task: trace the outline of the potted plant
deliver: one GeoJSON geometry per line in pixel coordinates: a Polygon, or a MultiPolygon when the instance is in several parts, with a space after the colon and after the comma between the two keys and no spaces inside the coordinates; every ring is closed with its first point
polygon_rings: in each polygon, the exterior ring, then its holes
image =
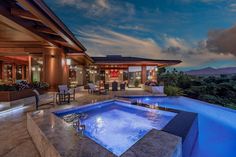
{"type": "Polygon", "coordinates": [[[138,87],[139,85],[139,80],[137,79],[135,79],[134,84],[135,87],[138,87]]]}

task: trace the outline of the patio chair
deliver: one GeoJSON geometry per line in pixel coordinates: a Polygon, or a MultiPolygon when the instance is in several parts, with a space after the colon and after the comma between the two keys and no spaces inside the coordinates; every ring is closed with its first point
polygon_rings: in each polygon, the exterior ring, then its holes
{"type": "Polygon", "coordinates": [[[46,99],[47,99],[46,103],[45,101],[45,97],[43,98],[41,97],[39,92],[37,91],[39,90],[33,89],[33,92],[35,96],[35,100],[36,110],[38,110],[39,106],[40,104],[40,106],[47,105],[49,104],[54,105],[54,94],[50,96],[47,95],[46,99]],[[48,103],[48,97],[50,100],[48,103]],[[52,102],[51,100],[52,98],[52,102]]]}
{"type": "Polygon", "coordinates": [[[120,90],[126,91],[125,90],[125,83],[121,83],[120,86],[120,90]]]}
{"type": "Polygon", "coordinates": [[[92,83],[88,83],[88,88],[89,86],[88,92],[92,94],[97,93],[99,93],[99,89],[92,83]]]}
{"type": "Polygon", "coordinates": [[[115,80],[113,83],[112,81],[112,91],[118,91],[118,84],[115,80]]]}
{"type": "Polygon", "coordinates": [[[35,89],[33,91],[35,95],[35,100],[36,106],[36,110],[38,110],[39,104],[39,96],[40,96],[39,92],[35,89]]]}
{"type": "Polygon", "coordinates": [[[59,98],[59,103],[66,102],[70,103],[70,102],[71,99],[75,100],[75,89],[69,89],[67,85],[59,85],[58,87],[58,91],[57,95],[59,98]]]}
{"type": "Polygon", "coordinates": [[[109,91],[109,83],[106,83],[104,86],[105,90],[109,91]]]}

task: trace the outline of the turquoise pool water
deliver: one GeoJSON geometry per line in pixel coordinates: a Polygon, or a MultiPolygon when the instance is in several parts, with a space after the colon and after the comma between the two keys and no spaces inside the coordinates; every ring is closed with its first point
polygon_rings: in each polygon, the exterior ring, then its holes
{"type": "Polygon", "coordinates": [[[191,157],[236,157],[236,111],[234,110],[218,106],[204,102],[184,97],[125,97],[132,100],[136,100],[141,102],[158,106],[181,110],[199,113],[198,119],[199,117],[199,136],[196,143],[192,153],[191,157]]]}
{"type": "Polygon", "coordinates": [[[120,156],[122,154],[140,139],[149,131],[154,128],[159,130],[163,128],[177,113],[144,108],[145,107],[135,106],[130,104],[117,101],[111,101],[109,102],[105,102],[99,103],[94,105],[77,108],[56,112],[56,115],[63,117],[73,114],[78,113],[82,113],[87,116],[81,119],[81,124],[85,124],[85,130],[84,134],[99,144],[112,152],[116,155],[120,156]]]}

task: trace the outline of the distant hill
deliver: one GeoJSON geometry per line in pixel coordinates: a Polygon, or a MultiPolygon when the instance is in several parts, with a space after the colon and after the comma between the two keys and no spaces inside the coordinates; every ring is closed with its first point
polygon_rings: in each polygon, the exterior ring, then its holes
{"type": "Polygon", "coordinates": [[[234,67],[220,68],[216,69],[211,67],[208,67],[206,68],[195,70],[186,71],[185,73],[189,75],[214,75],[229,74],[236,74],[236,67],[234,67]]]}

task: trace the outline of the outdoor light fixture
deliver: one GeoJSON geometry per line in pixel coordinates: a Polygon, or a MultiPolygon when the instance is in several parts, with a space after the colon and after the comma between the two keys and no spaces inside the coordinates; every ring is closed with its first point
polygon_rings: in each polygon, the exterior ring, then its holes
{"type": "Polygon", "coordinates": [[[34,67],[32,67],[32,71],[35,71],[37,69],[34,67]]]}
{"type": "Polygon", "coordinates": [[[41,71],[41,68],[39,66],[38,71],[41,71]]]}
{"type": "Polygon", "coordinates": [[[66,59],[66,63],[67,65],[71,65],[71,59],[66,59]]]}

